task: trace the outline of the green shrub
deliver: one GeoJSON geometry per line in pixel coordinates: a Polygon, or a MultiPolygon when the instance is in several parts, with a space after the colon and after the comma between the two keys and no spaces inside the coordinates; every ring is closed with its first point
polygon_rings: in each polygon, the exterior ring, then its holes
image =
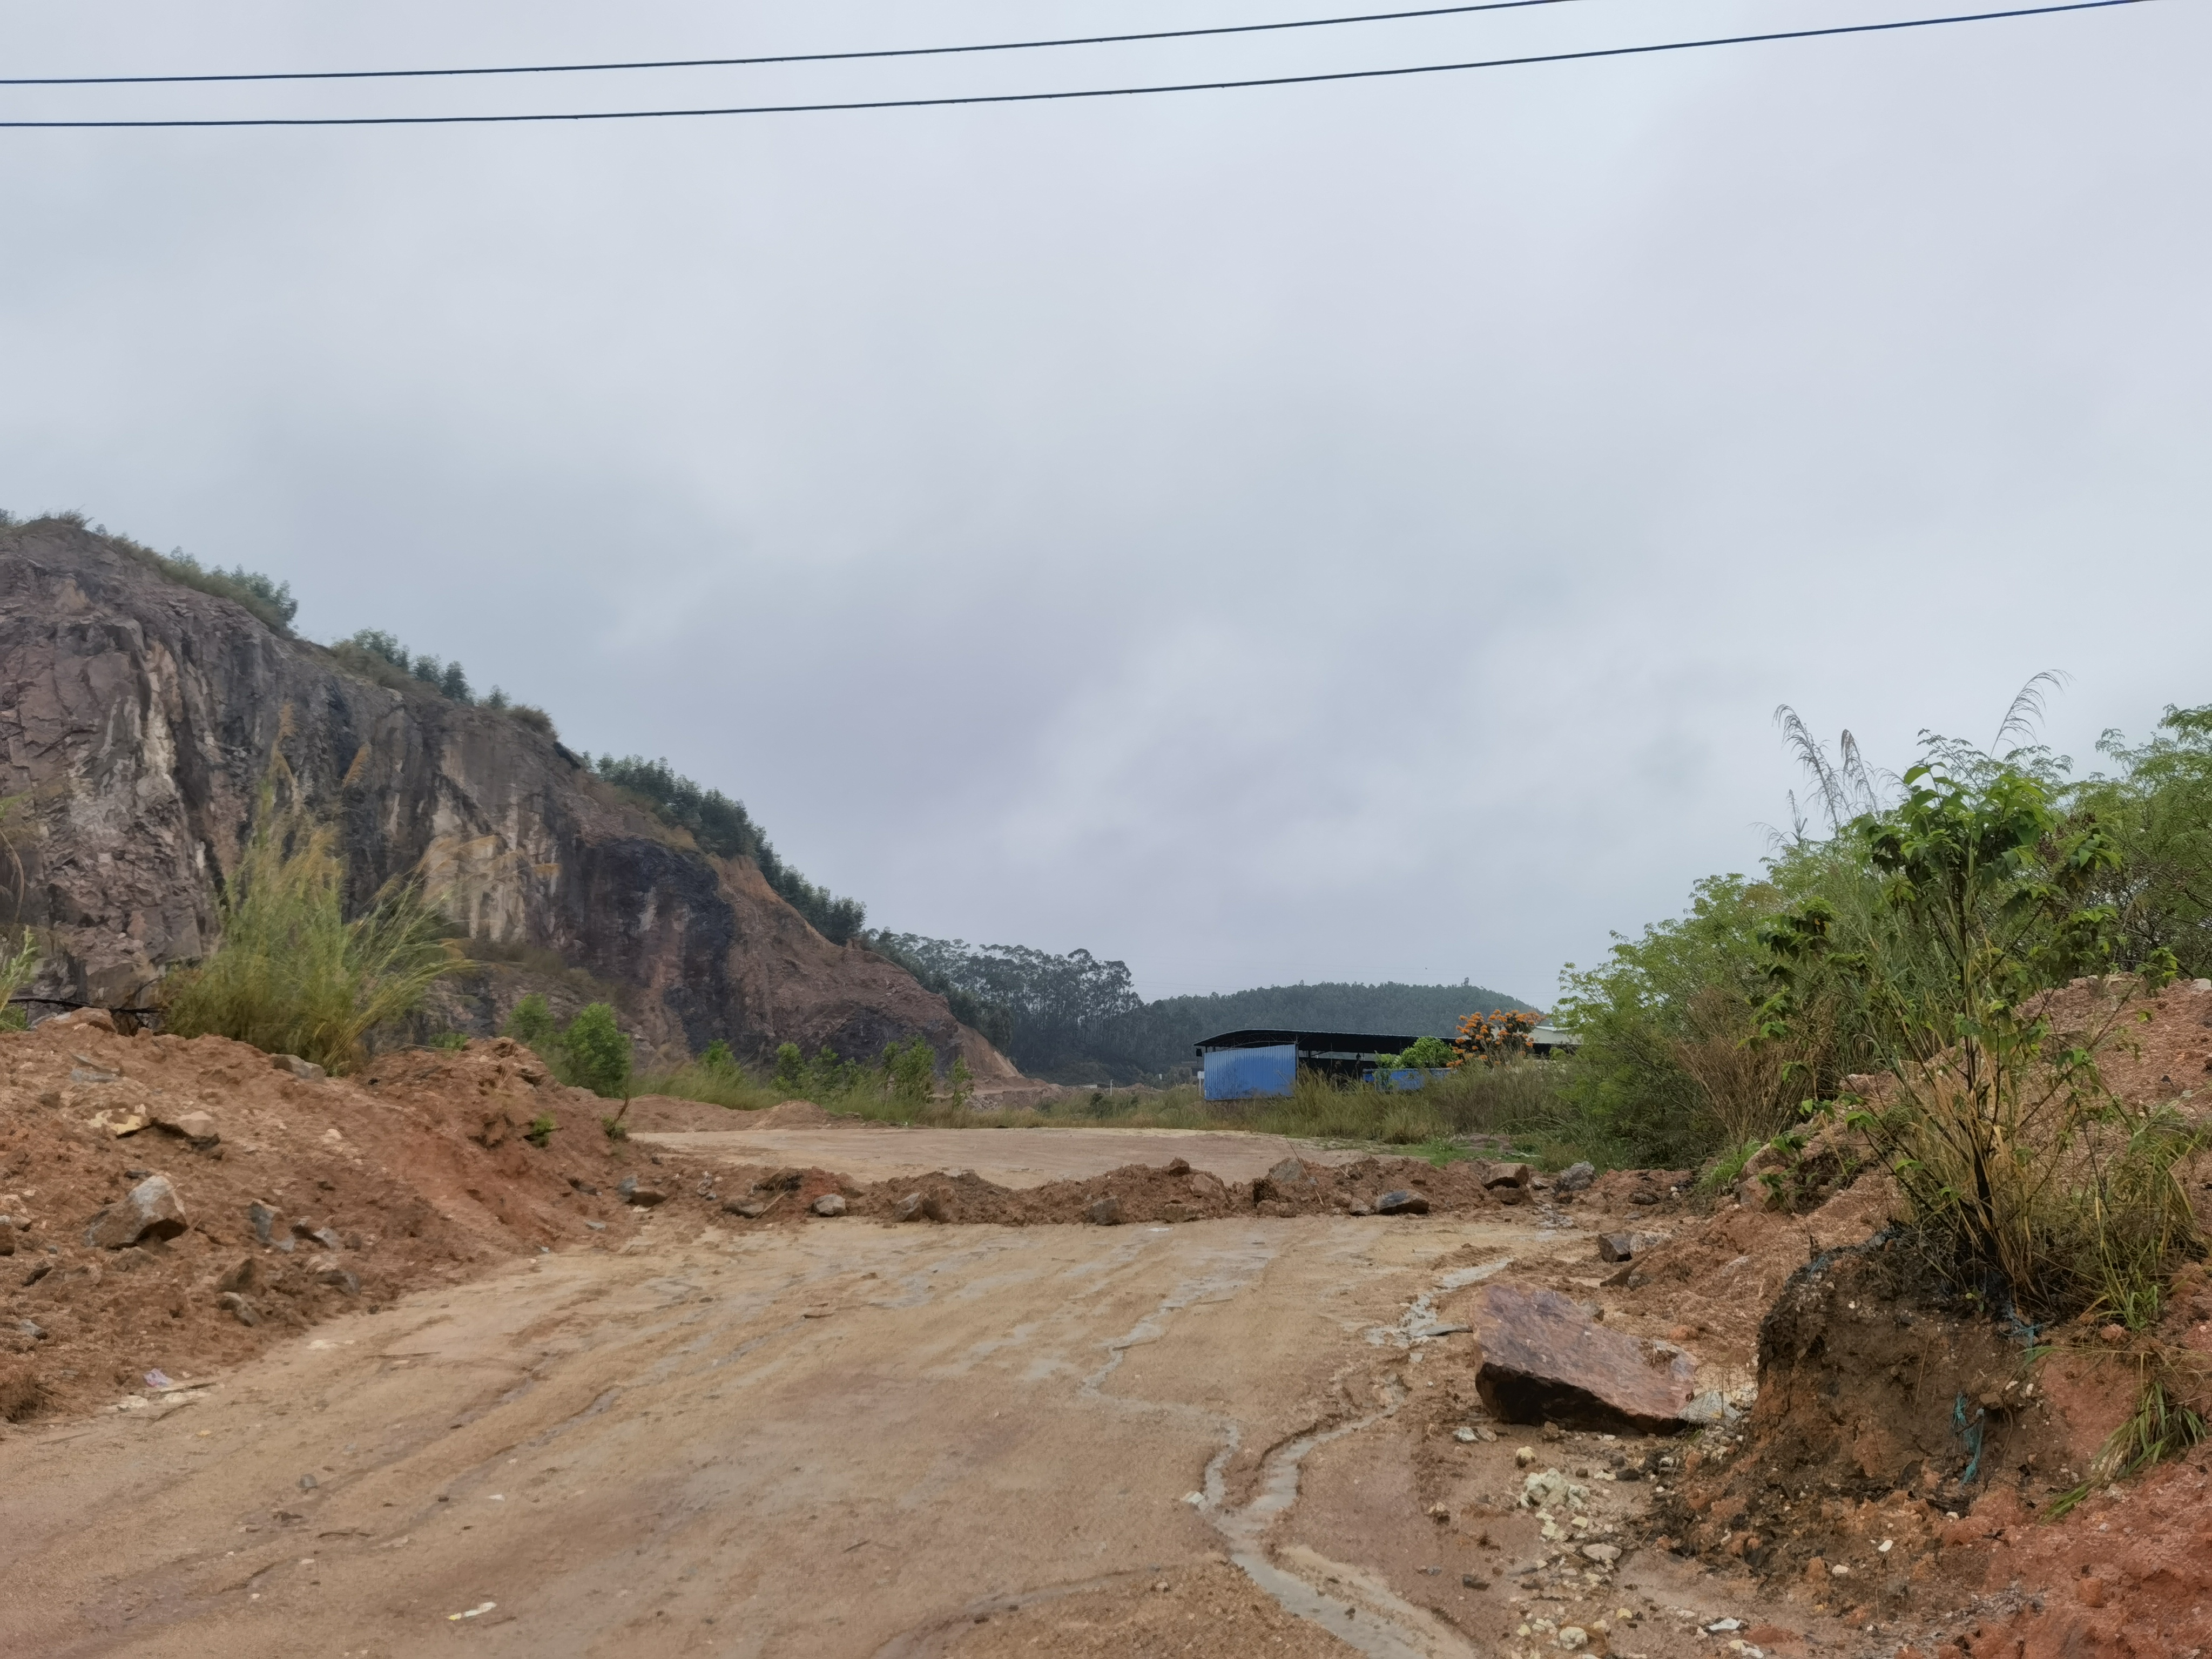
{"type": "Polygon", "coordinates": [[[348,921],[342,910],[343,866],[331,825],[313,820],[298,802],[295,780],[279,756],[263,781],[253,833],[219,901],[221,942],[202,963],[170,973],[161,989],[165,1029],[179,1036],[222,1035],[276,1053],[293,1053],[339,1074],[361,1062],[371,1032],[413,1012],[433,982],[458,963],[443,941],[441,922],[411,884],[388,886],[368,913],[348,921]],[[280,788],[290,804],[276,805],[280,788]]]}
{"type": "Polygon", "coordinates": [[[550,1114],[542,1114],[534,1118],[525,1133],[525,1138],[539,1149],[544,1151],[549,1144],[550,1136],[557,1131],[559,1125],[550,1114]]]}
{"type": "Polygon", "coordinates": [[[802,1051],[796,1042],[787,1042],[779,1045],[776,1051],[773,1079],[777,1086],[790,1094],[798,1095],[807,1087],[807,1067],[802,1051]]]}
{"type": "Polygon", "coordinates": [[[561,1046],[572,1083],[606,1098],[629,1098],[634,1055],[629,1037],[621,1030],[611,1006],[599,1001],[586,1006],[568,1024],[561,1035],[561,1046]]]}
{"type": "Polygon", "coordinates": [[[1846,911],[1816,895],[1767,928],[1775,990],[1762,1011],[1765,1030],[1785,1035],[1802,1018],[1802,983],[1839,974],[1854,988],[1883,1086],[1869,1098],[1844,1096],[1832,1106],[1869,1139],[1899,1183],[1939,1273],[1959,1293],[2048,1317],[2100,1309],[2133,1328],[2156,1322],[2160,1285],[2198,1237],[2179,1166],[2204,1145],[2204,1134],[2166,1107],[2133,1107],[2111,1093],[2098,1070],[2098,1053],[2124,1037],[2140,992],[2171,976],[2172,957],[2155,952],[2148,976],[2116,981],[2087,1030],[2062,1035],[2052,1028],[2041,994],[2110,960],[2114,914],[2094,900],[2119,854],[2098,825],[2064,819],[2050,780],[2012,762],[1942,750],[1903,775],[1903,799],[1849,826],[1868,856],[1871,895],[1865,907],[1846,911]]]}
{"type": "Polygon", "coordinates": [[[502,1034],[538,1051],[547,1059],[552,1057],[544,1052],[556,1044],[558,1035],[557,1024],[543,994],[532,993],[520,999],[511,1012],[502,1034]]]}
{"type": "Polygon", "coordinates": [[[457,1030],[449,1030],[433,1035],[427,1046],[436,1050],[459,1051],[465,1048],[470,1039],[466,1032],[457,1030]]]}

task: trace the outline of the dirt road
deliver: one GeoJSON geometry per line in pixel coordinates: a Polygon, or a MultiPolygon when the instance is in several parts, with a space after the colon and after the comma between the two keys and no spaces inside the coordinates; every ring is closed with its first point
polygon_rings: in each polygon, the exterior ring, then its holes
{"type": "MultiPolygon", "coordinates": [[[[331,1322],[195,1392],[0,1441],[1,1653],[185,1659],[388,1659],[468,1648],[489,1655],[1348,1654],[1435,1656],[1520,1650],[1507,1569],[1543,1554],[1534,1518],[1511,1509],[1513,1440],[1466,1446],[1450,1432],[1473,1395],[1445,1334],[1453,1294],[1501,1268],[1585,1258],[1588,1237],[1520,1224],[1500,1222],[1261,1218],[1153,1227],[891,1226],[829,1221],[731,1237],[685,1222],[653,1224],[618,1251],[575,1251],[331,1322]]],[[[1615,1653],[1698,1651],[1662,1611],[1687,1595],[1661,1554],[1565,1590],[1652,1620],[1615,1653]]]]}

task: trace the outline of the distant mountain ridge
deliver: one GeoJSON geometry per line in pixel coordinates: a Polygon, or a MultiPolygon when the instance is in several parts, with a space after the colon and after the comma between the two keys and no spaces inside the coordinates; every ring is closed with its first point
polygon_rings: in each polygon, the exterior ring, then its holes
{"type": "Polygon", "coordinates": [[[1145,1001],[1137,994],[1127,963],[1078,950],[1061,956],[1020,945],[988,945],[880,932],[866,936],[868,947],[909,970],[922,985],[945,996],[953,1012],[1008,1054],[1029,1075],[1061,1083],[1168,1082],[1188,1077],[1197,1041],[1231,1030],[1282,1028],[1451,1037],[1467,1015],[1533,1006],[1520,999],[1467,981],[1455,985],[1303,983],[1145,1001]]]}
{"type": "Polygon", "coordinates": [[[1347,982],[1300,983],[1225,993],[1160,999],[1146,1005],[1148,1011],[1194,1024],[1192,1041],[1231,1030],[1277,1028],[1454,1036],[1465,1015],[1534,1007],[1519,998],[1467,981],[1458,985],[1419,985],[1392,981],[1371,985],[1347,982]]]}
{"type": "MultiPolygon", "coordinates": [[[[1123,1067],[1163,1081],[1187,1073],[1194,1066],[1194,1046],[1204,1038],[1241,1029],[1285,1029],[1452,1037],[1466,1015],[1533,1007],[1521,999],[1467,981],[1455,986],[1320,982],[1259,988],[1238,992],[1162,998],[1113,1023],[1101,1036],[1120,1039],[1110,1048],[1123,1067]]],[[[1078,1080],[1063,1064],[1052,1068],[1063,1082],[1078,1080]]],[[[1117,1074],[1112,1081],[1135,1080],[1117,1074]]]]}

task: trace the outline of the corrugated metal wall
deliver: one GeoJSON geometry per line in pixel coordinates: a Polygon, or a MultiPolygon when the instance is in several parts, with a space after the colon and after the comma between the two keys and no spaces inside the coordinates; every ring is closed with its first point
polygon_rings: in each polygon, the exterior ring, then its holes
{"type": "Polygon", "coordinates": [[[1297,1050],[1294,1043],[1273,1047],[1212,1050],[1204,1055],[1204,1094],[1208,1101],[1289,1095],[1293,1091],[1297,1071],[1297,1050]]]}

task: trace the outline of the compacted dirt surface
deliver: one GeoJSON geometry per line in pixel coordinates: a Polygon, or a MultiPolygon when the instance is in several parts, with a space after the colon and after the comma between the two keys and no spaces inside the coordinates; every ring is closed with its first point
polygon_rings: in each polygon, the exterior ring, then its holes
{"type": "MultiPolygon", "coordinates": [[[[1880,1300],[1887,1189],[1866,1177],[1807,1213],[1688,1202],[1684,1172],[1616,1172],[1574,1194],[1477,1161],[1445,1169],[1230,1135],[1132,1136],[1085,1131],[894,1131],[830,1121],[794,1103],[755,1131],[702,1131],[682,1103],[641,1103],[629,1141],[599,1133],[605,1103],[563,1089],[512,1043],[390,1055],[354,1080],[302,1079],[252,1049],[55,1023],[0,1040],[0,1654],[388,1658],[467,1648],[512,1655],[2181,1655],[2206,1645],[2212,1503],[2195,1459],[2097,1495],[2056,1525],[2038,1515],[2126,1407],[2126,1355],[2057,1357],[2029,1409],[2008,1402],[2005,1340],[1880,1300]],[[1594,1323],[1692,1364],[1702,1426],[1662,1437],[1498,1419],[1477,1388],[1479,1304],[1502,1284],[1563,1293],[1594,1323]],[[1976,1405],[1990,1466],[1971,1480],[1941,1410],[1957,1393],[1976,1405]],[[114,1242],[157,1176],[180,1213],[133,1243],[114,1242]],[[1601,1260],[1600,1238],[1633,1232],[1632,1261],[1601,1260]]],[[[2177,1339],[2212,1349],[2212,1288],[2177,1291],[2177,1339]]]]}

